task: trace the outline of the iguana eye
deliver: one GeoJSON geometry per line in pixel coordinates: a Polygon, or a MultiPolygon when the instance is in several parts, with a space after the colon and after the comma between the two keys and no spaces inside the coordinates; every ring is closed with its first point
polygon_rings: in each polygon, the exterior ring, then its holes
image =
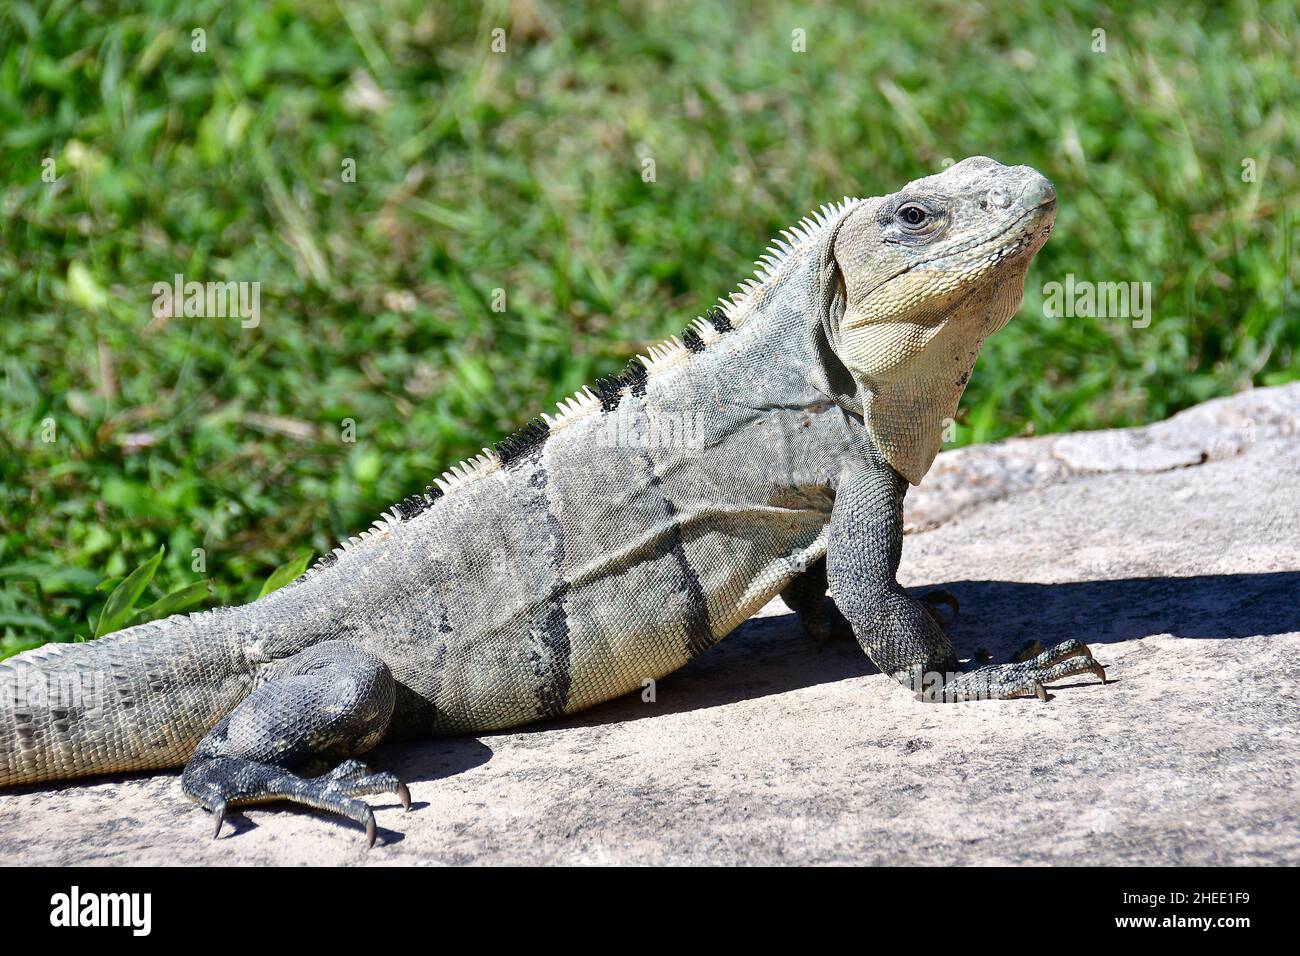
{"type": "Polygon", "coordinates": [[[914,203],[909,203],[899,208],[897,214],[900,219],[907,224],[914,227],[920,225],[926,221],[927,217],[927,213],[925,209],[919,205],[914,203]]]}

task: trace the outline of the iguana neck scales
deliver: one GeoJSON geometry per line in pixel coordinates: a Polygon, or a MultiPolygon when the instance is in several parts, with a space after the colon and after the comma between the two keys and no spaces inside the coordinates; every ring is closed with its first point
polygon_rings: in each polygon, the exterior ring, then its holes
{"type": "Polygon", "coordinates": [[[42,648],[0,665],[0,784],[188,763],[183,782],[187,794],[222,817],[227,806],[280,797],[326,806],[374,827],[361,795],[401,787],[389,774],[369,774],[352,758],[389,733],[428,734],[487,731],[579,710],[662,678],[719,640],[781,591],[815,633],[827,628],[826,581],[859,641],[883,671],[906,681],[937,670],[943,698],[1040,694],[1043,681],[1097,667],[1075,643],[1029,663],[959,671],[955,655],[933,619],[896,584],[903,491],[927,471],[983,341],[1016,312],[1028,263],[1049,234],[1056,207],[1051,185],[1037,173],[977,156],[887,196],[826,206],[777,239],[752,278],[684,331],[481,454],[451,469],[290,585],[247,606],[167,619],[86,644],[42,648]],[[90,694],[49,693],[84,678],[90,694]],[[302,775],[337,763],[324,777],[302,775]]]}

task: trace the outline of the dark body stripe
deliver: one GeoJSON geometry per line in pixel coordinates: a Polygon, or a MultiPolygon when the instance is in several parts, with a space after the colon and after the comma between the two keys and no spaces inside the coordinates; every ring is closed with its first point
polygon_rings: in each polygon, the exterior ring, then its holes
{"type": "Polygon", "coordinates": [[[571,683],[571,638],[567,612],[565,606],[568,584],[564,579],[564,534],[562,525],[552,508],[547,496],[548,477],[539,448],[527,456],[527,466],[532,470],[527,483],[531,492],[528,507],[536,511],[546,538],[539,543],[538,553],[553,575],[552,585],[547,590],[547,597],[532,623],[533,645],[531,649],[530,660],[537,683],[535,691],[539,717],[561,716],[566,710],[571,683]]]}
{"type": "MultiPolygon", "coordinates": [[[[664,540],[678,571],[677,591],[685,598],[685,610],[686,650],[693,658],[716,643],[709,619],[706,596],[697,573],[691,565],[685,550],[676,508],[670,498],[664,493],[662,500],[665,514],[668,520],[664,540]]],[[[650,472],[649,485],[662,490],[662,483],[654,472],[652,461],[648,457],[645,461],[650,472]]]]}

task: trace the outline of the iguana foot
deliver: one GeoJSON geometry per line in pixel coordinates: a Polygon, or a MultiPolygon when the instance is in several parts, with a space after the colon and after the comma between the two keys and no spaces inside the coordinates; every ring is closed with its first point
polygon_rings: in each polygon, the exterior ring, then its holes
{"type": "Polygon", "coordinates": [[[394,705],[395,686],[387,666],[377,657],[347,642],[333,641],[319,644],[275,665],[278,671],[216,725],[202,741],[181,776],[184,793],[214,814],[214,839],[229,808],[278,800],[292,801],[345,816],[366,828],[368,845],[374,846],[376,827],[372,810],[359,796],[394,792],[407,810],[411,806],[408,788],[391,773],[372,773],[360,760],[346,759],[373,747],[386,733],[394,705]],[[343,761],[322,776],[304,776],[306,768],[343,761]]]}
{"type": "Polygon", "coordinates": [[[391,773],[371,773],[360,761],[350,760],[321,777],[305,778],[276,766],[228,757],[218,757],[194,761],[186,768],[183,780],[185,792],[214,815],[213,839],[219,836],[227,811],[237,807],[279,800],[295,802],[344,816],[365,827],[368,845],[373,847],[377,831],[372,808],[357,797],[382,793],[395,793],[405,809],[410,810],[410,796],[407,787],[391,773]]]}
{"type": "Polygon", "coordinates": [[[1091,674],[1106,683],[1105,669],[1092,656],[1090,649],[1079,640],[1069,640],[1028,660],[1004,664],[979,666],[967,671],[953,675],[930,673],[921,675],[918,699],[937,701],[961,701],[987,699],[1010,699],[1035,696],[1044,701],[1048,700],[1045,686],[1079,674],[1091,674]]]}

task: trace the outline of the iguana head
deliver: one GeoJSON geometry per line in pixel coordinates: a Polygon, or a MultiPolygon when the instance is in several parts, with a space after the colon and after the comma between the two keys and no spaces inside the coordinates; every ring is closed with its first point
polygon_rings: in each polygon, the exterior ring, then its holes
{"type": "Polygon", "coordinates": [[[1029,166],[1006,167],[987,157],[971,157],[934,176],[916,180],[893,194],[856,203],[840,220],[826,251],[827,334],[837,356],[857,385],[865,423],[881,453],[897,471],[915,485],[925,475],[940,447],[945,420],[951,419],[984,339],[1007,323],[1020,305],[1028,264],[1051,232],[1056,210],[1056,193],[1048,180],[1029,166]]]}

